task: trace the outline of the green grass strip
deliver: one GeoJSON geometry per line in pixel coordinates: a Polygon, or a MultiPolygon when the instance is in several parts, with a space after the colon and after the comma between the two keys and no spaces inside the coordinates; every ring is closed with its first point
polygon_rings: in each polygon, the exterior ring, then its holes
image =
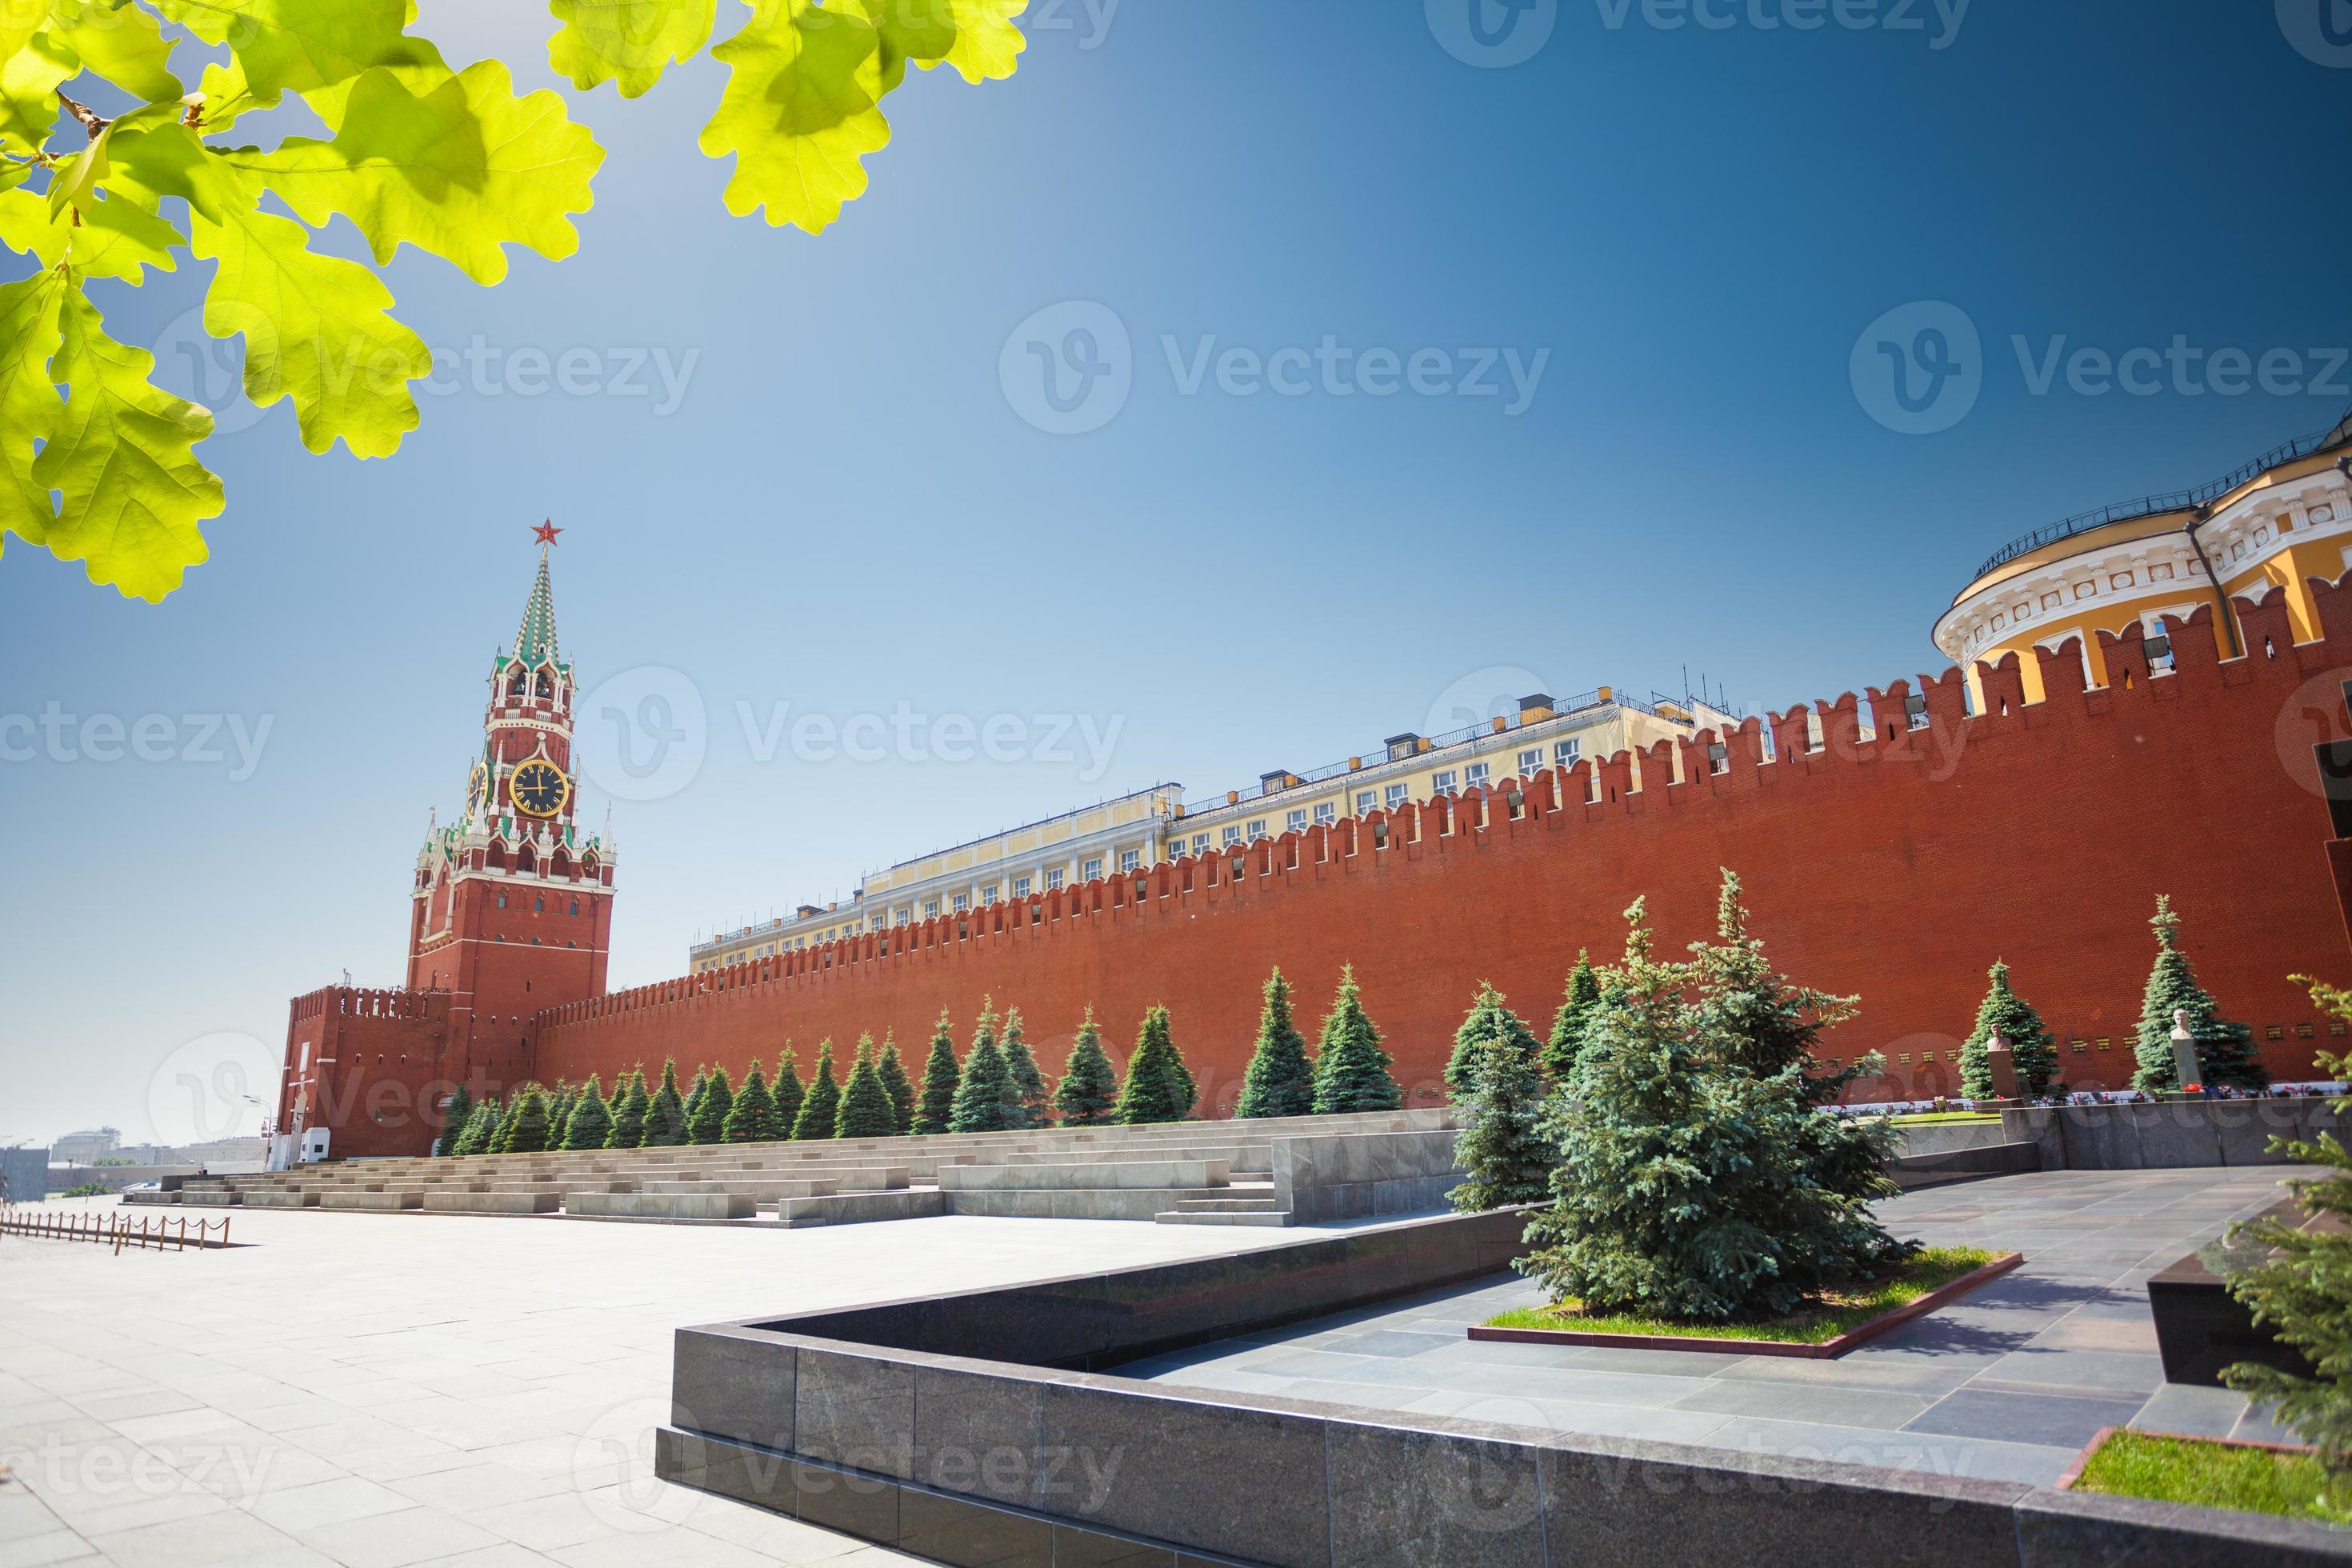
{"type": "Polygon", "coordinates": [[[2195,1439],[2118,1432],[2098,1449],[2076,1483],[2074,1489],[2342,1523],[2352,1520],[2352,1480],[2329,1479],[2315,1457],[2195,1439]]]}
{"type": "Polygon", "coordinates": [[[1696,1321],[1632,1314],[1584,1314],[1580,1303],[1572,1300],[1548,1307],[1513,1310],[1486,1320],[1487,1326],[1585,1332],[1759,1340],[1806,1344],[1822,1343],[1917,1299],[1993,1260],[1996,1253],[1978,1248],[1931,1247],[1882,1277],[1843,1291],[1828,1293],[1809,1310],[1774,1320],[1696,1321]]]}

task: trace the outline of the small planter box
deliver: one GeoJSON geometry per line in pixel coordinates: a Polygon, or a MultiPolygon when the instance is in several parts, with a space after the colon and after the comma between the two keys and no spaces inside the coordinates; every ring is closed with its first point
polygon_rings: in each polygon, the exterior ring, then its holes
{"type": "Polygon", "coordinates": [[[1922,1315],[1931,1311],[2020,1267],[2023,1254],[2010,1251],[1926,1294],[1822,1342],[1808,1343],[1747,1338],[1616,1333],[1565,1330],[1508,1328],[1475,1325],[1467,1330],[1470,1340],[1590,1347],[1699,1352],[1831,1360],[1922,1315]]]}

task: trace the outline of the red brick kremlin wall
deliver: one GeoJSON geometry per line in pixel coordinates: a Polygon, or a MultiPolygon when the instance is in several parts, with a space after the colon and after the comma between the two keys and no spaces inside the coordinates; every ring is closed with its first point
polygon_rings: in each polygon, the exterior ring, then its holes
{"type": "Polygon", "coordinates": [[[1772,958],[1801,981],[1862,997],[1862,1013],[1826,1046],[1839,1058],[1882,1050],[1890,1068],[1860,1099],[1956,1091],[1958,1049],[1997,958],[2061,1038],[2062,1077],[2074,1087],[2126,1084],[2157,894],[2171,894],[2196,970],[2228,1015],[2252,1023],[2274,1077],[2307,1079],[2329,1033],[2289,973],[2352,981],[2352,957],[2323,843],[2331,836],[2310,745],[2347,732],[2336,682],[2352,674],[2352,592],[2319,584],[2324,640],[2294,647],[2281,593],[2240,606],[2247,657],[2221,661],[2209,630],[2175,637],[2179,669],[2150,678],[2139,632],[2101,641],[2112,686],[2086,690],[2075,645],[2041,656],[2047,700],[2026,706],[2015,658],[1983,671],[1986,712],[1967,718],[1959,671],[1923,684],[1928,727],[1905,726],[1906,681],[1866,693],[1876,735],[1860,740],[1856,699],[1819,705],[1824,744],[1810,750],[1804,708],[1770,719],[1779,761],[1764,763],[1759,721],[1729,737],[1727,771],[1713,773],[1705,743],[1661,744],[1641,761],[1649,790],[1633,791],[1625,755],[1529,780],[1515,815],[1509,786],[1249,846],[1238,874],[1225,855],[554,1008],[539,1016],[535,1068],[548,1081],[677,1059],[740,1069],[793,1042],[805,1072],[828,1036],[844,1060],[860,1031],[893,1031],[913,1072],[942,1006],[964,1046],[983,994],[1021,1009],[1043,1066],[1055,1073],[1089,1004],[1122,1060],[1146,1006],[1164,1002],[1210,1111],[1229,1110],[1251,1047],[1262,981],[1275,964],[1293,980],[1309,1039],[1348,963],[1417,1103],[1433,1096],[1453,1032],[1480,981],[1492,980],[1543,1033],[1580,947],[1606,959],[1622,948],[1621,910],[1644,894],[1663,947],[1709,935],[1719,866],[1738,869],[1772,958]]]}

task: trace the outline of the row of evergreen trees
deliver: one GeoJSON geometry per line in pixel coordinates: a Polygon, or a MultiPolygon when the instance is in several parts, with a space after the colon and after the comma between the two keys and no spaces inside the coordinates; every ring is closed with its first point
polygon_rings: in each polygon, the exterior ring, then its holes
{"type": "Polygon", "coordinates": [[[1469,1174],[1453,1199],[1463,1211],[1549,1201],[1526,1232],[1534,1250],[1516,1263],[1558,1300],[1576,1299],[1591,1309],[1712,1321],[1786,1314],[1817,1293],[1869,1274],[1910,1251],[1871,1218],[1867,1204],[1897,1190],[1883,1170],[1888,1135],[1883,1127],[1828,1110],[1848,1086],[1884,1065],[1869,1057],[1840,1071],[1812,1071],[1821,1032],[1854,1016],[1856,1001],[1800,986],[1774,971],[1748,929],[1738,878],[1725,870],[1719,890],[1717,941],[1693,943],[1686,962],[1655,957],[1643,901],[1631,907],[1623,962],[1600,971],[1580,956],[1549,1039],[1540,1041],[1490,985],[1482,988],[1458,1032],[1444,1078],[1461,1114],[1457,1162],[1469,1174]]]}
{"type": "MultiPolygon", "coordinates": [[[[2150,1093],[2179,1089],[2172,1041],[2176,1010],[2185,1010],[2204,1083],[2252,1089],[2266,1089],[2270,1081],[2248,1024],[2222,1018],[2213,999],[2198,983],[2189,960],[2179,945],[2179,917],[2172,911],[2168,898],[2159,895],[2151,925],[2158,948],[2146,987],[2137,1032],[2134,1089],[2150,1093]]],[[[2012,988],[2009,965],[1997,961],[1990,971],[1990,986],[1979,1007],[1974,1028],[1960,1048],[1963,1092],[1974,1099],[1990,1098],[1995,1090],[1984,1052],[1996,1031],[2012,1045],[2020,1097],[2032,1100],[2061,1088],[2057,1043],[2032,1005],[2012,988]]]]}
{"type": "Polygon", "coordinates": [[[1392,1072],[1393,1059],[1382,1047],[1381,1033],[1363,1009],[1351,965],[1343,968],[1333,1005],[1323,1020],[1317,1050],[1311,1058],[1294,1018],[1289,984],[1277,967],[1265,984],[1258,1032],[1235,1111],[1236,1117],[1251,1119],[1395,1110],[1403,1099],[1392,1072]]]}

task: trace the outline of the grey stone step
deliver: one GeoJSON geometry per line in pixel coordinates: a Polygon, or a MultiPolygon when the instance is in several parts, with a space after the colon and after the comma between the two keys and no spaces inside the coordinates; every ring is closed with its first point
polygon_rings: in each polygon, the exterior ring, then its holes
{"type": "Polygon", "coordinates": [[[1292,1223],[1293,1215],[1287,1211],[1197,1211],[1181,1209],[1159,1213],[1153,1216],[1155,1223],[1166,1225],[1204,1225],[1286,1226],[1292,1223]]]}
{"type": "Polygon", "coordinates": [[[253,1190],[241,1195],[244,1206],[297,1208],[320,1206],[320,1196],[316,1192],[296,1189],[253,1190]]]}
{"type": "Polygon", "coordinates": [[[652,1218],[677,1220],[727,1220],[753,1218],[756,1205],[750,1194],[723,1192],[703,1193],[630,1193],[617,1194],[575,1193],[565,1196],[564,1213],[602,1217],[652,1218]]]}
{"type": "Polygon", "coordinates": [[[948,1192],[1010,1191],[1055,1192],[1223,1187],[1230,1184],[1230,1164],[1223,1159],[1178,1160],[1130,1160],[1060,1163],[984,1164],[943,1166],[938,1173],[940,1189],[948,1192]]]}
{"type": "Polygon", "coordinates": [[[1181,1200],[1176,1206],[1180,1213],[1275,1213],[1278,1206],[1276,1199],[1269,1195],[1261,1197],[1246,1197],[1181,1200]]]}
{"type": "Polygon", "coordinates": [[[472,1214],[546,1214],[558,1212],[562,1206],[565,1195],[558,1189],[504,1185],[487,1191],[433,1191],[425,1194],[422,1206],[426,1212],[472,1214]]]}
{"type": "Polygon", "coordinates": [[[340,1209],[371,1211],[418,1210],[423,1206],[424,1194],[416,1187],[394,1190],[371,1190],[365,1189],[327,1192],[320,1194],[319,1206],[323,1209],[340,1209]]]}

